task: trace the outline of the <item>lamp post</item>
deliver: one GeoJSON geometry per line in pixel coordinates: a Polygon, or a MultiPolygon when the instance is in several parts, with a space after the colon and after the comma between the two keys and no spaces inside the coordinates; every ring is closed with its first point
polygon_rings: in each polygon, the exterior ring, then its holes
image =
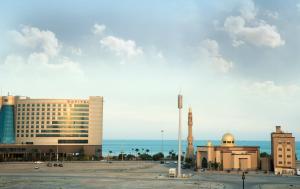
{"type": "Polygon", "coordinates": [[[244,189],[244,184],[245,176],[245,172],[243,172],[242,177],[243,185],[243,189],[244,189]]]}
{"type": "Polygon", "coordinates": [[[178,135],[178,162],[177,160],[178,166],[178,172],[177,177],[180,178],[181,178],[181,152],[182,154],[181,149],[182,151],[181,146],[181,125],[182,119],[181,121],[182,107],[182,97],[183,97],[180,93],[178,96],[178,102],[179,116],[179,120],[178,135]]]}
{"type": "Polygon", "coordinates": [[[161,130],[161,151],[164,155],[164,140],[163,142],[164,138],[164,130],[161,130]]]}

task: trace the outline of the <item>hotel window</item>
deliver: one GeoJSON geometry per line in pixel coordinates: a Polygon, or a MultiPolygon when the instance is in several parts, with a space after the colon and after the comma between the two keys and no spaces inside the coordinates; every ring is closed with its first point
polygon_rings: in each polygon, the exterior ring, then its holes
{"type": "Polygon", "coordinates": [[[37,107],[40,107],[40,104],[37,104],[37,107]]]}
{"type": "Polygon", "coordinates": [[[22,135],[21,133],[21,137],[24,137],[23,133],[22,135]]]}
{"type": "Polygon", "coordinates": [[[287,162],[287,164],[291,164],[291,162],[287,162]]]}
{"type": "Polygon", "coordinates": [[[22,104],[22,107],[25,107],[25,104],[22,104]]]}
{"type": "Polygon", "coordinates": [[[29,133],[29,130],[26,130],[26,133],[29,133]]]}
{"type": "Polygon", "coordinates": [[[17,137],[19,137],[19,134],[17,134],[17,137]]]}
{"type": "Polygon", "coordinates": [[[287,155],[287,158],[290,158],[291,156],[292,155],[287,155]]]}
{"type": "Polygon", "coordinates": [[[45,104],[42,104],[42,107],[45,107],[45,104]]]}
{"type": "Polygon", "coordinates": [[[33,133],[32,135],[31,133],[31,137],[34,137],[33,133]]]}
{"type": "Polygon", "coordinates": [[[27,137],[30,135],[26,134],[26,138],[27,137]]]}
{"type": "Polygon", "coordinates": [[[290,142],[287,142],[287,144],[290,144],[290,142]]]}
{"type": "Polygon", "coordinates": [[[47,104],[47,107],[50,107],[50,104],[47,104]]]}
{"type": "Polygon", "coordinates": [[[17,130],[17,133],[19,133],[19,130],[17,130]]]}
{"type": "Polygon", "coordinates": [[[33,131],[35,130],[31,130],[31,133],[35,132],[33,131]]]}
{"type": "Polygon", "coordinates": [[[42,111],[45,111],[45,108],[42,108],[42,111]]]}
{"type": "Polygon", "coordinates": [[[40,111],[39,107],[38,109],[37,107],[37,111],[40,111]]]}
{"type": "Polygon", "coordinates": [[[291,151],[291,149],[289,148],[287,148],[287,151],[291,151]]]}
{"type": "Polygon", "coordinates": [[[27,111],[30,111],[30,108],[27,108],[27,111]]]}
{"type": "Polygon", "coordinates": [[[50,108],[47,108],[47,111],[50,111],[50,108]]]}
{"type": "Polygon", "coordinates": [[[282,164],[282,161],[279,161],[278,164],[282,164]]]}
{"type": "Polygon", "coordinates": [[[278,154],[278,157],[282,157],[281,153],[279,156],[278,154]]]}

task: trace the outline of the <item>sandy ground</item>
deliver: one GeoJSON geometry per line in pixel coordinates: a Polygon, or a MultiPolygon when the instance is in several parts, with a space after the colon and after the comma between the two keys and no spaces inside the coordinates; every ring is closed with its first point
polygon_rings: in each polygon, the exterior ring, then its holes
{"type": "MultiPolygon", "coordinates": [[[[34,169],[34,163],[0,163],[0,188],[15,189],[19,188],[26,189],[38,189],[42,188],[51,189],[61,189],[70,188],[75,189],[84,188],[123,189],[169,188],[180,189],[178,188],[193,189],[198,189],[210,188],[214,189],[241,188],[241,178],[239,174],[231,174],[204,172],[195,172],[191,170],[182,170],[185,175],[192,175],[188,178],[178,179],[168,178],[168,168],[177,166],[175,164],[163,165],[156,162],[115,162],[111,163],[103,162],[66,162],[63,167],[47,167],[46,164],[40,164],[38,169],[34,169]]],[[[295,189],[300,189],[300,177],[283,177],[260,175],[255,174],[246,175],[246,179],[245,188],[276,189],[290,188],[295,189]]]]}

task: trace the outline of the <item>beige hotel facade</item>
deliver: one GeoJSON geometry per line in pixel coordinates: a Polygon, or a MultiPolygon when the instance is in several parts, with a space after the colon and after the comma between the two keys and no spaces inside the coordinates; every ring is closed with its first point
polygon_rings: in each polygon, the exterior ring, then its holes
{"type": "Polygon", "coordinates": [[[0,96],[0,154],[4,152],[10,151],[15,153],[35,149],[45,153],[51,150],[58,150],[62,153],[67,153],[72,154],[82,152],[86,155],[102,157],[102,142],[103,120],[103,97],[99,96],[92,96],[87,99],[32,99],[28,97],[14,96],[0,96]]]}

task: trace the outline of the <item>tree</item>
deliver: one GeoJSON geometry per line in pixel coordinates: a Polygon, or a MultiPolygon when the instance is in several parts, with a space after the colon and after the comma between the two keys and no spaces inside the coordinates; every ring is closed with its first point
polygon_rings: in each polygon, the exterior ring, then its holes
{"type": "Polygon", "coordinates": [[[263,153],[260,153],[260,157],[271,157],[271,155],[265,152],[261,152],[263,153]]]}
{"type": "Polygon", "coordinates": [[[150,151],[149,149],[146,149],[146,150],[147,155],[150,151]]]}
{"type": "Polygon", "coordinates": [[[207,168],[208,167],[208,163],[206,158],[204,157],[202,158],[201,167],[203,168],[207,168]]]}
{"type": "Polygon", "coordinates": [[[154,161],[158,161],[163,159],[164,158],[164,154],[161,152],[154,154],[152,158],[153,158],[154,161]]]}

